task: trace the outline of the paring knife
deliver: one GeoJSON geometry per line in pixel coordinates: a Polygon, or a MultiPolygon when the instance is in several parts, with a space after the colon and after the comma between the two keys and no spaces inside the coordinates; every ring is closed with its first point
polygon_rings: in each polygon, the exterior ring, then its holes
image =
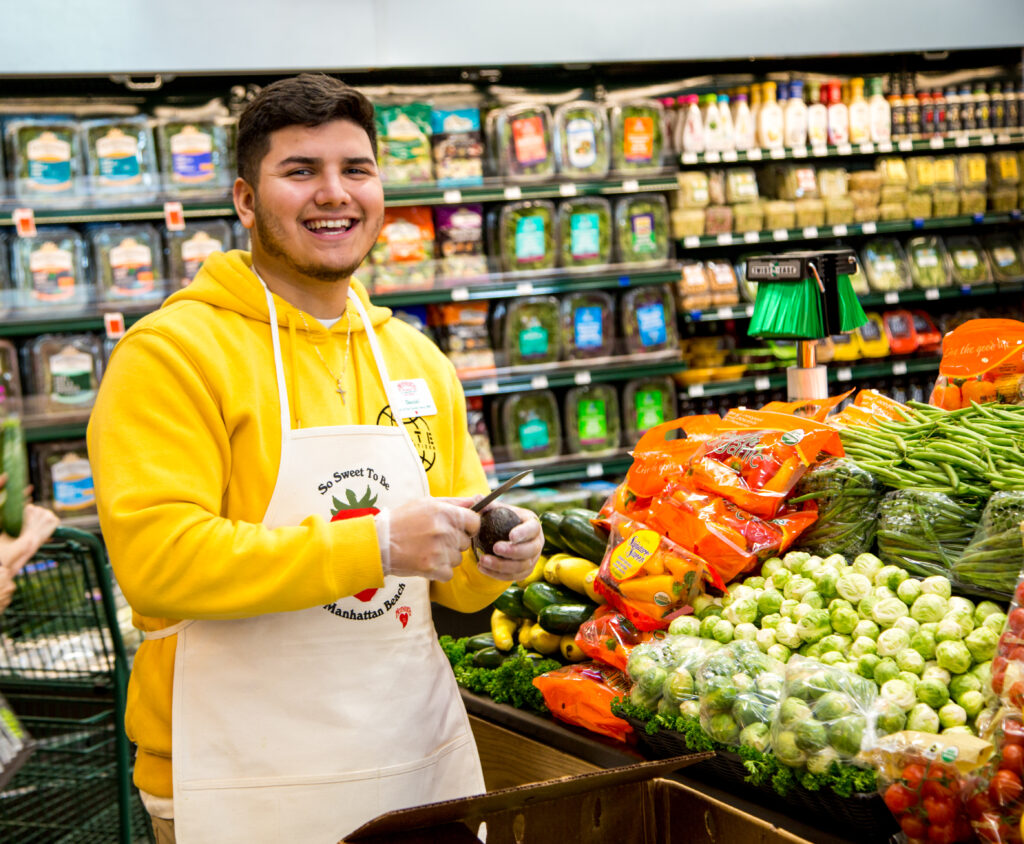
{"type": "Polygon", "coordinates": [[[529,475],[531,474],[531,470],[526,470],[520,472],[508,479],[471,507],[473,511],[480,512],[483,508],[503,494],[518,484],[529,475]]]}

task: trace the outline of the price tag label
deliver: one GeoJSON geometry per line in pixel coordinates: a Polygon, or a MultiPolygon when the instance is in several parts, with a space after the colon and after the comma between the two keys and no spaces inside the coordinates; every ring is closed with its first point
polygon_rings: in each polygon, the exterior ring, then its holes
{"type": "Polygon", "coordinates": [[[519,200],[522,196],[521,188],[517,186],[509,186],[504,189],[503,195],[506,200],[519,200]]]}
{"type": "Polygon", "coordinates": [[[930,149],[940,150],[945,148],[945,144],[944,138],[936,136],[931,138],[929,142],[930,149]]]}
{"type": "Polygon", "coordinates": [[[883,141],[877,143],[877,151],[880,153],[891,153],[893,150],[893,144],[889,141],[883,141]]]}
{"type": "Polygon", "coordinates": [[[457,204],[462,202],[462,195],[460,190],[454,189],[444,190],[443,197],[443,202],[446,204],[457,204]]]}
{"type": "Polygon", "coordinates": [[[104,314],[104,324],[106,337],[112,339],[118,339],[124,335],[126,330],[124,317],[121,312],[108,312],[104,314]]]}
{"type": "Polygon", "coordinates": [[[993,135],[989,133],[981,136],[980,140],[981,146],[991,146],[995,144],[995,139],[993,135]]]}
{"type": "Polygon", "coordinates": [[[883,299],[886,304],[896,304],[900,301],[900,297],[898,292],[895,291],[885,292],[883,299]]]}
{"type": "Polygon", "coordinates": [[[932,288],[926,289],[924,295],[926,300],[932,301],[940,299],[940,293],[938,289],[932,288]]]}
{"type": "Polygon", "coordinates": [[[701,240],[699,236],[688,236],[684,238],[683,243],[684,247],[688,249],[696,248],[700,246],[700,242],[701,240]]]}
{"type": "Polygon", "coordinates": [[[590,384],[592,379],[591,373],[588,369],[574,373],[574,384],[583,386],[590,384]]]}
{"type": "Polygon", "coordinates": [[[700,384],[693,384],[689,386],[687,392],[690,397],[700,397],[705,394],[704,385],[700,384]]]}
{"type": "Polygon", "coordinates": [[[530,295],[535,291],[532,282],[520,282],[516,284],[516,291],[517,295],[530,295]]]}
{"type": "Polygon", "coordinates": [[[1004,144],[1008,144],[1012,142],[1012,137],[1008,134],[1000,134],[997,138],[997,142],[1002,145],[1004,144]]]}
{"type": "Polygon", "coordinates": [[[913,141],[910,139],[900,139],[897,145],[899,150],[904,152],[908,152],[913,150],[913,141]]]}
{"type": "Polygon", "coordinates": [[[682,155],[682,163],[685,165],[695,165],[698,161],[698,157],[696,153],[692,152],[684,152],[682,155]]]}
{"type": "Polygon", "coordinates": [[[536,478],[535,473],[531,471],[519,483],[520,486],[533,486],[536,482],[536,478]]]}
{"type": "Polygon", "coordinates": [[[903,375],[907,373],[907,366],[906,362],[902,361],[897,361],[892,364],[892,371],[893,375],[903,375]]]}
{"type": "Polygon", "coordinates": [[[638,180],[634,179],[624,180],[622,183],[622,190],[625,192],[635,192],[639,190],[639,184],[638,180]]]}
{"type": "Polygon", "coordinates": [[[467,287],[456,287],[451,290],[451,300],[455,302],[468,300],[469,296],[469,291],[467,287]]]}
{"type": "Polygon", "coordinates": [[[732,307],[721,307],[717,309],[716,315],[720,319],[730,319],[734,316],[732,307]]]}
{"type": "Polygon", "coordinates": [[[604,473],[604,468],[602,463],[589,463],[586,467],[586,473],[587,477],[592,478],[601,477],[604,473]]]}
{"type": "Polygon", "coordinates": [[[837,237],[845,237],[848,233],[848,227],[844,224],[838,224],[832,227],[833,235],[837,237]]]}
{"type": "Polygon", "coordinates": [[[750,161],[758,161],[762,159],[762,150],[759,148],[752,148],[747,151],[747,159],[750,161]]]}
{"type": "Polygon", "coordinates": [[[869,141],[860,143],[858,148],[860,153],[865,154],[872,154],[875,150],[875,145],[869,141]]]}
{"type": "Polygon", "coordinates": [[[771,382],[769,378],[765,376],[760,376],[754,379],[754,385],[756,391],[764,391],[770,389],[771,385],[771,382]]]}
{"type": "Polygon", "coordinates": [[[960,287],[962,295],[970,295],[972,290],[972,285],[966,284],[960,287]]]}
{"type": "Polygon", "coordinates": [[[497,380],[489,380],[482,383],[481,388],[481,392],[484,394],[496,394],[499,390],[499,386],[497,380]]]}
{"type": "Polygon", "coordinates": [[[848,367],[843,367],[836,370],[837,380],[842,381],[850,381],[852,378],[852,370],[848,367]]]}
{"type": "Polygon", "coordinates": [[[705,162],[710,164],[719,163],[721,160],[721,154],[717,151],[707,151],[704,155],[705,162]]]}
{"type": "Polygon", "coordinates": [[[733,244],[733,238],[732,234],[728,233],[722,233],[717,236],[717,241],[718,245],[726,246],[733,244]]]}
{"type": "Polygon", "coordinates": [[[778,241],[787,241],[789,238],[789,233],[787,229],[777,229],[772,232],[772,236],[773,240],[778,241]]]}
{"type": "Polygon", "coordinates": [[[536,375],[531,378],[531,388],[537,390],[545,389],[548,387],[549,383],[548,379],[546,375],[540,374],[542,375],[536,375]]]}
{"type": "Polygon", "coordinates": [[[842,156],[848,156],[852,154],[852,145],[846,144],[837,145],[837,155],[842,156]]]}
{"type": "Polygon", "coordinates": [[[737,152],[733,150],[722,151],[722,160],[725,162],[738,162],[738,157],[737,152]]]}
{"type": "Polygon", "coordinates": [[[760,233],[756,231],[752,231],[745,233],[743,238],[745,243],[758,243],[760,239],[760,233]]]}
{"type": "Polygon", "coordinates": [[[577,186],[573,183],[565,183],[560,185],[559,190],[561,196],[568,197],[577,196],[577,186]]]}
{"type": "Polygon", "coordinates": [[[165,202],[163,208],[165,225],[169,231],[181,231],[185,229],[185,222],[183,208],[181,202],[165,202]]]}
{"type": "Polygon", "coordinates": [[[784,159],[786,156],[785,150],[782,148],[772,148],[769,153],[771,159],[784,159]]]}
{"type": "Polygon", "coordinates": [[[968,136],[961,135],[956,137],[954,143],[957,148],[964,148],[969,147],[970,143],[968,136]]]}
{"type": "Polygon", "coordinates": [[[12,219],[14,223],[17,235],[24,238],[36,236],[37,232],[34,216],[34,211],[30,208],[16,208],[12,214],[12,219]]]}
{"type": "Polygon", "coordinates": [[[877,230],[877,225],[873,222],[869,221],[862,224],[861,229],[863,234],[869,235],[871,234],[875,234],[877,230]]]}
{"type": "Polygon", "coordinates": [[[827,146],[813,146],[811,152],[816,157],[824,157],[828,155],[828,150],[827,146]]]}
{"type": "Polygon", "coordinates": [[[820,235],[817,226],[809,226],[803,228],[802,232],[804,237],[810,239],[816,238],[820,235]]]}
{"type": "Polygon", "coordinates": [[[791,151],[793,158],[803,158],[807,157],[808,151],[806,146],[798,146],[792,148],[791,151]]]}

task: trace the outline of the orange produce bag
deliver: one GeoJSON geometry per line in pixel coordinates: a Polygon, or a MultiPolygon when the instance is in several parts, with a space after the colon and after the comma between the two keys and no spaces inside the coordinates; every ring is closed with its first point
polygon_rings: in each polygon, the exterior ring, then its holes
{"type": "Polygon", "coordinates": [[[546,705],[553,716],[568,723],[623,742],[633,733],[632,727],[625,721],[611,713],[611,703],[616,698],[626,698],[630,689],[630,681],[621,671],[594,661],[569,665],[540,675],[533,679],[533,685],[541,691],[546,705]]]}

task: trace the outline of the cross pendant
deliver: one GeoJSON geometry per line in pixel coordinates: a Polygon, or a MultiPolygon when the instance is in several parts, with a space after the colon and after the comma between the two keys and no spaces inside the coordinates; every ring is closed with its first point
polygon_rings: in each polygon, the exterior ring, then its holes
{"type": "Polygon", "coordinates": [[[341,379],[338,379],[337,382],[336,390],[341,397],[343,404],[345,403],[345,395],[346,391],[343,387],[341,379]]]}

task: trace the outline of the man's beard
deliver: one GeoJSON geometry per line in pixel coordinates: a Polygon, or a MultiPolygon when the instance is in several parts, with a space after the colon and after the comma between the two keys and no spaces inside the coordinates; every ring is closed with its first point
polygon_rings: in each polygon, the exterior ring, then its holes
{"type": "Polygon", "coordinates": [[[350,266],[337,267],[318,264],[300,264],[286,251],[282,244],[283,239],[281,226],[264,215],[257,202],[254,212],[254,229],[260,245],[265,253],[270,257],[280,261],[297,274],[325,282],[331,283],[351,277],[362,263],[362,259],[350,266]]]}

